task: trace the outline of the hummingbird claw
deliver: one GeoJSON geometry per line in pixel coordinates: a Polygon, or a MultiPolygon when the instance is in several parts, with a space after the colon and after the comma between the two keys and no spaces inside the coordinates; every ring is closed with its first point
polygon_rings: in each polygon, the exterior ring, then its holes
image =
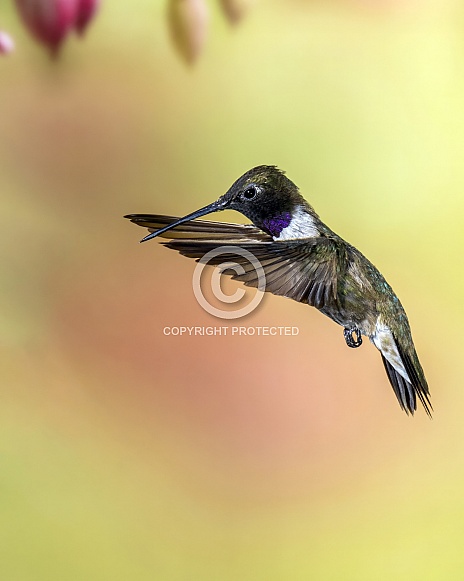
{"type": "Polygon", "coordinates": [[[349,328],[344,328],[344,336],[347,346],[351,348],[356,348],[362,345],[362,336],[360,330],[356,327],[349,328]],[[352,337],[354,333],[355,337],[352,337]]]}

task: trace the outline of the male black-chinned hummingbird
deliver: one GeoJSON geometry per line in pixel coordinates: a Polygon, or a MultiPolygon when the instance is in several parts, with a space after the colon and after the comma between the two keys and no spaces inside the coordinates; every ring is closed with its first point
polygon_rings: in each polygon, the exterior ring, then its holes
{"type": "MultiPolygon", "coordinates": [[[[258,275],[255,269],[243,256],[234,254],[234,247],[248,250],[260,261],[265,273],[265,291],[311,305],[343,327],[345,341],[349,347],[355,348],[361,345],[363,335],[368,337],[380,352],[387,375],[402,409],[414,415],[417,397],[430,417],[432,409],[427,382],[415,349],[407,316],[399,300],[380,272],[361,252],[341,238],[322,222],[312,207],[301,195],[297,186],[276,166],[258,166],[245,173],[217,201],[182,218],[161,215],[135,214],[124,216],[136,224],[148,228],[150,233],[141,242],[160,236],[171,239],[164,245],[198,261],[208,252],[220,246],[231,246],[231,260],[241,265],[245,271],[232,277],[250,286],[258,286],[258,275]],[[244,225],[195,220],[201,216],[227,209],[236,210],[251,220],[252,224],[244,225]]],[[[217,266],[225,261],[223,254],[208,262],[217,266]]]]}

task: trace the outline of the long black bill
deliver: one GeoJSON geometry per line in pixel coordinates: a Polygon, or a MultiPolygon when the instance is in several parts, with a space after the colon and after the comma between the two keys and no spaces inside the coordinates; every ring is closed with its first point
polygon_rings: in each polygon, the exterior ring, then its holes
{"type": "Polygon", "coordinates": [[[174,228],[179,225],[186,222],[203,216],[211,213],[225,209],[226,204],[223,200],[219,200],[188,215],[156,231],[151,233],[142,239],[140,242],[144,242],[154,238],[163,233],[174,228]]]}

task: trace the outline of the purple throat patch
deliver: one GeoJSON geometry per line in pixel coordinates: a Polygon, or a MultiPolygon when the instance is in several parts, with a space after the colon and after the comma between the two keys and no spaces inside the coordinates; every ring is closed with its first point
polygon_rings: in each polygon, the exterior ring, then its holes
{"type": "Polygon", "coordinates": [[[292,218],[290,212],[286,212],[273,218],[263,220],[263,225],[273,237],[278,237],[284,228],[286,228],[290,223],[292,218]]]}

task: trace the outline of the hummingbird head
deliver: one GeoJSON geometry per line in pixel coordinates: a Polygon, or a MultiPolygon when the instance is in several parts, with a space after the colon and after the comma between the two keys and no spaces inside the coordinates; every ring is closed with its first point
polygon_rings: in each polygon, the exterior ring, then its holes
{"type": "Polygon", "coordinates": [[[259,166],[250,170],[240,177],[218,201],[224,200],[227,204],[227,208],[235,210],[241,213],[251,220],[254,224],[275,238],[280,238],[284,230],[291,229],[300,221],[307,222],[311,221],[311,215],[316,216],[315,212],[302,196],[298,188],[284,173],[275,166],[259,166]]]}
{"type": "Polygon", "coordinates": [[[232,209],[238,211],[248,218],[258,227],[269,234],[275,239],[287,239],[320,235],[317,226],[319,220],[317,214],[301,195],[298,188],[284,173],[275,166],[268,166],[262,165],[249,170],[233,183],[227,192],[214,202],[145,237],[142,241],[148,240],[170,229],[187,221],[221,210],[232,209]]]}

